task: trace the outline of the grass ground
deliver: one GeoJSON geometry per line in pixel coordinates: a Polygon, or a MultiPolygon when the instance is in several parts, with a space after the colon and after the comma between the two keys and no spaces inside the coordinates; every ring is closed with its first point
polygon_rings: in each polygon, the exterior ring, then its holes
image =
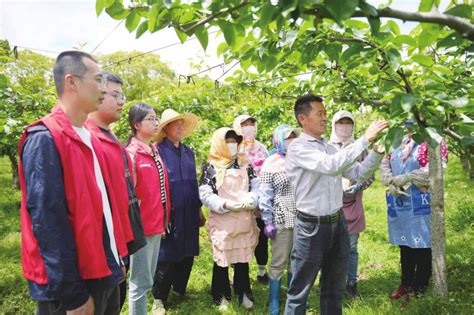
{"type": "MultiPolygon", "coordinates": [[[[451,157],[446,178],[446,219],[447,259],[449,295],[447,299],[441,299],[435,296],[431,289],[421,298],[413,299],[409,305],[402,309],[400,301],[389,301],[388,293],[399,285],[399,249],[387,243],[386,210],[384,196],[384,188],[378,180],[366,191],[364,201],[366,210],[367,230],[361,234],[359,242],[359,279],[358,287],[362,298],[352,303],[344,300],[344,314],[396,314],[400,313],[413,314],[474,314],[474,237],[474,184],[462,170],[458,158],[451,157]]],[[[7,158],[0,158],[0,314],[13,314],[34,313],[34,303],[29,299],[27,284],[21,275],[20,254],[19,211],[20,192],[11,187],[10,167],[7,158]]],[[[196,258],[188,288],[188,297],[183,299],[171,295],[169,314],[220,314],[211,302],[210,293],[212,266],[212,258],[206,232],[203,228],[200,233],[201,239],[201,254],[196,258]]],[[[268,292],[266,287],[252,282],[255,299],[255,309],[249,313],[245,311],[233,300],[226,314],[268,314],[268,292]]],[[[316,285],[311,293],[309,314],[318,314],[319,297],[316,285]]],[[[256,265],[254,261],[251,265],[251,279],[256,279],[256,265]]],[[[284,303],[285,286],[281,296],[281,303],[284,303]]],[[[126,305],[121,313],[127,313],[126,305]]]]}

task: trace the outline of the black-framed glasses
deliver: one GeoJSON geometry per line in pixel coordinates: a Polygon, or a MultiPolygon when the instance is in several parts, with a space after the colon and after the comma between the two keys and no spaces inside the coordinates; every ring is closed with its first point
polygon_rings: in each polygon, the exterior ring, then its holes
{"type": "Polygon", "coordinates": [[[107,85],[107,81],[106,77],[102,76],[98,77],[90,77],[73,74],[72,75],[72,76],[80,78],[85,79],[95,80],[97,84],[101,86],[102,87],[106,87],[107,85]]]}
{"type": "Polygon", "coordinates": [[[122,93],[105,93],[107,94],[114,98],[117,102],[124,102],[125,104],[126,100],[126,96],[122,93]]]}

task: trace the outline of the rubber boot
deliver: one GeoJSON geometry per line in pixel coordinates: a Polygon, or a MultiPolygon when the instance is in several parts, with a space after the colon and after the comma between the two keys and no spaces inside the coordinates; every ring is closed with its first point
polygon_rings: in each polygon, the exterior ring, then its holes
{"type": "Polygon", "coordinates": [[[271,279],[270,277],[269,282],[269,311],[270,315],[278,315],[279,313],[279,303],[280,293],[281,283],[281,279],[279,280],[271,279]]]}

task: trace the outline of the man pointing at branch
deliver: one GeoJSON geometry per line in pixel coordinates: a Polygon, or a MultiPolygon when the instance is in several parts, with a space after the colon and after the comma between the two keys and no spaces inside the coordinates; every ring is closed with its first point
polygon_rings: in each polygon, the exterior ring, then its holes
{"type": "Polygon", "coordinates": [[[362,163],[357,163],[356,159],[377,137],[389,124],[383,120],[372,123],[361,138],[340,151],[321,137],[326,132],[327,120],[323,98],[309,94],[298,98],[294,107],[295,116],[304,131],[298,139],[292,142],[288,149],[286,164],[287,173],[294,188],[297,208],[297,215],[294,232],[294,242],[291,258],[291,268],[293,272],[286,303],[285,314],[305,314],[308,294],[321,268],[321,285],[320,302],[321,314],[342,314],[342,300],[347,272],[347,262],[349,250],[349,237],[346,223],[342,212],[343,202],[342,176],[353,180],[362,181],[371,176],[379,164],[383,156],[373,150],[362,163]]]}

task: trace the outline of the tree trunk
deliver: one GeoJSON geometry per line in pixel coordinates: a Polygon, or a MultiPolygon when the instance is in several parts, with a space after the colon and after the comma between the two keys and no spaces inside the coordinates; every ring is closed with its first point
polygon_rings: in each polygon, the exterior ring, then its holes
{"type": "Polygon", "coordinates": [[[461,163],[463,171],[466,172],[470,172],[470,168],[469,151],[466,152],[468,153],[462,153],[460,156],[461,163]]]}
{"type": "Polygon", "coordinates": [[[470,166],[470,170],[469,168],[470,174],[470,179],[474,179],[474,145],[471,145],[468,150],[468,154],[467,158],[469,162],[470,166]]]}
{"type": "Polygon", "coordinates": [[[433,275],[434,289],[435,293],[442,297],[447,297],[448,290],[447,283],[446,256],[445,226],[444,209],[444,182],[442,162],[441,152],[441,148],[439,145],[435,148],[429,148],[429,163],[430,183],[431,201],[430,199],[431,209],[432,245],[432,257],[433,275]]]}
{"type": "Polygon", "coordinates": [[[17,155],[14,155],[8,154],[9,159],[11,164],[12,180],[12,185],[18,189],[20,188],[20,186],[18,172],[18,162],[16,156],[17,155]]]}

